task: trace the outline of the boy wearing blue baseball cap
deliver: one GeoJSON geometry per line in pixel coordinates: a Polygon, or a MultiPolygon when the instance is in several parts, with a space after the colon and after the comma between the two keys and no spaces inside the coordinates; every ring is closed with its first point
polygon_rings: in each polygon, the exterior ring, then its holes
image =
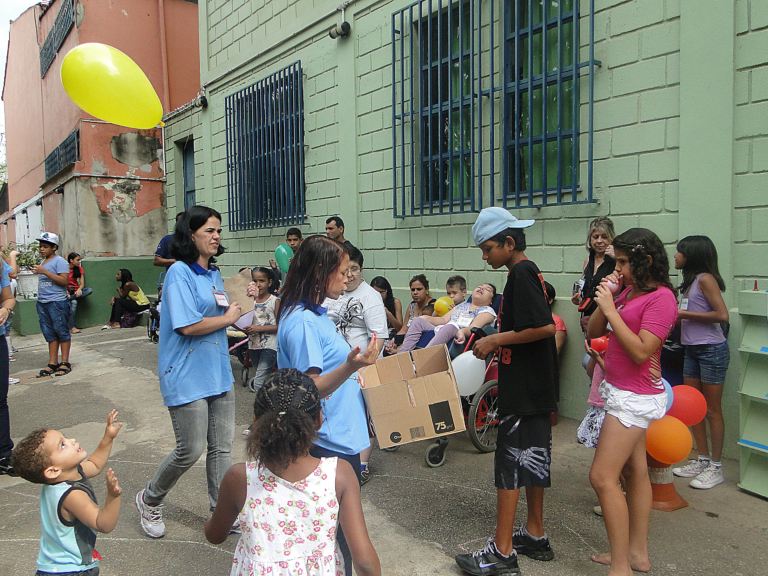
{"type": "Polygon", "coordinates": [[[543,525],[544,489],[550,486],[551,439],[551,413],[556,412],[559,379],[554,321],[549,307],[543,278],[537,266],[524,255],[526,247],[524,229],[534,224],[534,220],[518,220],[503,208],[491,207],[481,211],[472,230],[475,243],[482,251],[482,257],[494,270],[506,266],[509,270],[499,316],[499,333],[480,339],[473,347],[474,354],[481,359],[498,350],[499,357],[498,400],[500,418],[494,466],[497,491],[497,526],[495,535],[482,550],[456,556],[456,562],[463,571],[476,576],[519,574],[517,552],[537,560],[548,561],[555,557],[543,525]],[[528,511],[527,523],[514,531],[514,521],[521,487],[525,487],[528,511]]]}
{"type": "Polygon", "coordinates": [[[67,287],[69,279],[69,266],[68,261],[56,254],[59,244],[59,236],[51,232],[44,232],[36,239],[39,243],[39,252],[44,259],[42,263],[31,268],[32,272],[39,275],[38,291],[37,308],[41,330],[49,349],[49,364],[40,371],[38,377],[51,376],[62,376],[71,372],[71,365],[69,361],[71,342],[69,327],[70,302],[68,298],[67,287]],[[61,362],[59,362],[59,349],[61,349],[61,362]]]}

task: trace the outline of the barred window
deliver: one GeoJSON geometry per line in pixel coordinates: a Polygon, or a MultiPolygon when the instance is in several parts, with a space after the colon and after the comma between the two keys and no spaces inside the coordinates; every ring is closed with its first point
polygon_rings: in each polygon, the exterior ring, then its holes
{"type": "Polygon", "coordinates": [[[64,0],[57,15],[53,26],[49,32],[40,50],[40,56],[41,78],[44,77],[54,60],[58,51],[61,47],[74,22],[74,0],[64,0]]]}
{"type": "Polygon", "coordinates": [[[505,15],[506,72],[505,87],[505,148],[507,175],[506,196],[513,206],[536,206],[578,200],[579,152],[578,104],[579,100],[578,65],[579,27],[573,24],[578,21],[578,0],[548,0],[544,2],[523,0],[508,3],[505,15]]]}
{"type": "Polygon", "coordinates": [[[487,206],[517,207],[592,202],[592,115],[594,65],[593,11],[582,21],[579,15],[579,0],[420,0],[392,14],[393,184],[395,217],[477,211],[487,206]],[[589,88],[587,129],[579,127],[579,91],[581,83],[589,88]],[[589,26],[589,61],[579,62],[579,26],[589,26]],[[580,162],[579,141],[587,146],[586,162],[580,162]],[[587,171],[587,183],[580,185],[581,168],[587,171]],[[588,68],[589,74],[580,80],[580,70],[588,68]]]}
{"type": "Polygon", "coordinates": [[[231,230],[241,230],[301,224],[305,222],[304,137],[302,63],[297,62],[226,98],[225,102],[228,204],[231,230]]]}
{"type": "Polygon", "coordinates": [[[79,131],[74,129],[61,144],[46,157],[45,162],[45,180],[49,180],[64,169],[79,160],[79,131]]]}
{"type": "Polygon", "coordinates": [[[182,151],[184,206],[185,210],[196,204],[195,169],[195,159],[194,140],[190,138],[181,145],[182,151]]]}

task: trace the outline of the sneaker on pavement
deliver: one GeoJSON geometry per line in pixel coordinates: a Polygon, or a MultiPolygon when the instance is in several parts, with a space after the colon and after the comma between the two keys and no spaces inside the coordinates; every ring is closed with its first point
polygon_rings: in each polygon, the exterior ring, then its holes
{"type": "Polygon", "coordinates": [[[715,466],[710,464],[705,470],[690,482],[689,486],[698,489],[710,489],[724,482],[724,478],[722,468],[721,466],[715,466]]]}
{"type": "Polygon", "coordinates": [[[550,546],[549,539],[547,535],[539,539],[537,539],[529,535],[524,526],[522,526],[513,533],[513,547],[518,554],[523,554],[535,560],[544,561],[550,561],[554,559],[554,552],[550,546]]]}
{"type": "Polygon", "coordinates": [[[9,356],[9,362],[15,362],[16,360],[16,359],[14,355],[10,355],[12,356],[9,356]]]}
{"type": "Polygon", "coordinates": [[[458,566],[464,571],[474,576],[505,575],[520,575],[520,570],[518,564],[517,554],[513,551],[511,555],[507,557],[503,556],[498,550],[493,539],[489,539],[488,543],[483,549],[470,553],[455,556],[455,560],[458,566]]]}
{"type": "Polygon", "coordinates": [[[9,377],[9,385],[18,384],[20,381],[20,379],[18,378],[9,377]]]}
{"type": "Polygon", "coordinates": [[[673,468],[672,471],[675,476],[687,478],[695,478],[707,469],[709,462],[708,460],[691,460],[686,466],[673,468]]]}
{"type": "Polygon", "coordinates": [[[230,534],[241,534],[242,530],[240,525],[239,520],[236,520],[230,529],[230,534]]]}
{"type": "Polygon", "coordinates": [[[16,473],[12,465],[10,457],[0,459],[0,475],[7,475],[13,477],[18,477],[18,473],[16,473]]]}
{"type": "Polygon", "coordinates": [[[160,538],[164,536],[165,532],[165,526],[163,520],[163,505],[152,506],[145,503],[144,498],[145,490],[143,489],[136,494],[135,503],[140,515],[141,526],[146,535],[151,538],[160,538]]]}

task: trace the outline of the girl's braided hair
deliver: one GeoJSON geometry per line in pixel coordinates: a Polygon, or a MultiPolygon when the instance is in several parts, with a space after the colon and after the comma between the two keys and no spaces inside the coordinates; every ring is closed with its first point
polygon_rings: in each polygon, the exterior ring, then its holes
{"type": "Polygon", "coordinates": [[[641,291],[648,293],[653,291],[659,286],[664,286],[677,293],[669,278],[669,260],[663,244],[656,234],[650,230],[642,228],[632,228],[614,238],[613,245],[615,249],[625,254],[628,258],[631,270],[636,284],[641,291]],[[651,262],[648,261],[648,256],[651,256],[651,262]]]}
{"type": "Polygon", "coordinates": [[[306,455],[312,445],[317,432],[316,426],[317,418],[321,408],[320,395],[312,378],[296,369],[281,369],[269,375],[257,393],[254,403],[254,411],[255,421],[247,441],[247,453],[250,458],[259,460],[273,472],[280,472],[301,457],[306,455]]]}

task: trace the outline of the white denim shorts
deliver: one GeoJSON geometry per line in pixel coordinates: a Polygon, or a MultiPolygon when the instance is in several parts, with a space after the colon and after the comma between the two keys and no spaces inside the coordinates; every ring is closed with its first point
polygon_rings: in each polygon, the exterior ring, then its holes
{"type": "Polygon", "coordinates": [[[599,390],[605,402],[604,406],[606,413],[614,416],[627,428],[634,426],[647,429],[651,421],[662,418],[666,412],[667,396],[662,390],[660,394],[644,395],[620,389],[603,380],[599,390]]]}

